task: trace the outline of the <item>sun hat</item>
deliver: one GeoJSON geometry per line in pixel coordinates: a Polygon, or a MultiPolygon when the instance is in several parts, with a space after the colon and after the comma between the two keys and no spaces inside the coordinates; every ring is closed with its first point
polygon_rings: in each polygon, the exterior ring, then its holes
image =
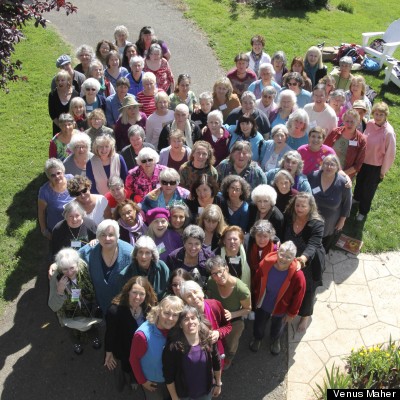
{"type": "Polygon", "coordinates": [[[132,106],[137,106],[141,107],[143,105],[139,103],[138,103],[133,96],[127,96],[123,99],[122,104],[122,105],[119,109],[119,111],[122,111],[124,108],[132,106]]]}
{"type": "Polygon", "coordinates": [[[362,109],[366,111],[367,111],[367,109],[366,104],[364,100],[358,100],[354,101],[352,108],[355,109],[362,109]]]}

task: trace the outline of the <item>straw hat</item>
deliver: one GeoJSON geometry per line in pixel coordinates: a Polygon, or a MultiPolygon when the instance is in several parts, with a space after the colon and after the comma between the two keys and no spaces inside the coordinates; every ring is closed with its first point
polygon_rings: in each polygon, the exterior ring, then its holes
{"type": "Polygon", "coordinates": [[[122,105],[119,109],[119,111],[122,111],[124,108],[132,106],[136,106],[140,107],[143,105],[139,103],[138,103],[133,96],[129,95],[128,95],[123,99],[122,104],[122,105]]]}

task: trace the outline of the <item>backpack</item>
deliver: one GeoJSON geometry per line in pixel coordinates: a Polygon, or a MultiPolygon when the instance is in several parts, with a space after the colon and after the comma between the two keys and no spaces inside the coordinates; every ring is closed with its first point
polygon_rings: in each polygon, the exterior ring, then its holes
{"type": "Polygon", "coordinates": [[[379,63],[372,59],[367,57],[365,57],[362,63],[362,69],[366,71],[379,71],[380,69],[379,63]]]}
{"type": "Polygon", "coordinates": [[[381,53],[383,53],[384,47],[383,45],[386,43],[383,39],[376,39],[372,41],[369,47],[381,53]]]}
{"type": "Polygon", "coordinates": [[[353,44],[342,44],[339,49],[337,55],[332,61],[334,64],[339,65],[339,62],[342,57],[347,56],[351,57],[353,61],[353,63],[361,63],[363,60],[365,52],[364,51],[359,45],[353,44]]]}

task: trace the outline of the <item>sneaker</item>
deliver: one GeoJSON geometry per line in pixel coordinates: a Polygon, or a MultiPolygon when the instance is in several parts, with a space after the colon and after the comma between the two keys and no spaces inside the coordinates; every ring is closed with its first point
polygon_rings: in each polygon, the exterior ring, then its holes
{"type": "Polygon", "coordinates": [[[256,352],[260,349],[261,344],[261,340],[253,339],[250,343],[249,347],[251,351],[256,352]]]}
{"type": "Polygon", "coordinates": [[[73,348],[75,353],[75,354],[80,355],[83,353],[83,348],[81,344],[74,344],[73,348]]]}
{"type": "Polygon", "coordinates": [[[94,338],[92,342],[92,347],[97,350],[101,348],[102,344],[101,346],[101,340],[100,342],[99,338],[94,338]]]}
{"type": "Polygon", "coordinates": [[[356,218],[356,221],[360,222],[364,220],[365,216],[365,215],[359,213],[356,218]]]}
{"type": "Polygon", "coordinates": [[[281,350],[280,339],[277,339],[273,341],[270,346],[270,350],[273,355],[277,355],[279,354],[281,350]]]}

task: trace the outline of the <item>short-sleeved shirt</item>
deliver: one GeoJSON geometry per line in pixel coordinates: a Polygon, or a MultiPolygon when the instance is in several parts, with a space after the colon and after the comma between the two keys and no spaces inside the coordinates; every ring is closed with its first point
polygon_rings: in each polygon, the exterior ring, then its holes
{"type": "Polygon", "coordinates": [[[230,296],[224,299],[219,293],[217,285],[214,280],[211,278],[209,278],[207,286],[210,297],[219,301],[220,301],[223,307],[231,312],[239,311],[242,307],[240,302],[249,298],[250,298],[250,291],[246,284],[241,281],[240,279],[236,278],[236,284],[230,296]]]}

